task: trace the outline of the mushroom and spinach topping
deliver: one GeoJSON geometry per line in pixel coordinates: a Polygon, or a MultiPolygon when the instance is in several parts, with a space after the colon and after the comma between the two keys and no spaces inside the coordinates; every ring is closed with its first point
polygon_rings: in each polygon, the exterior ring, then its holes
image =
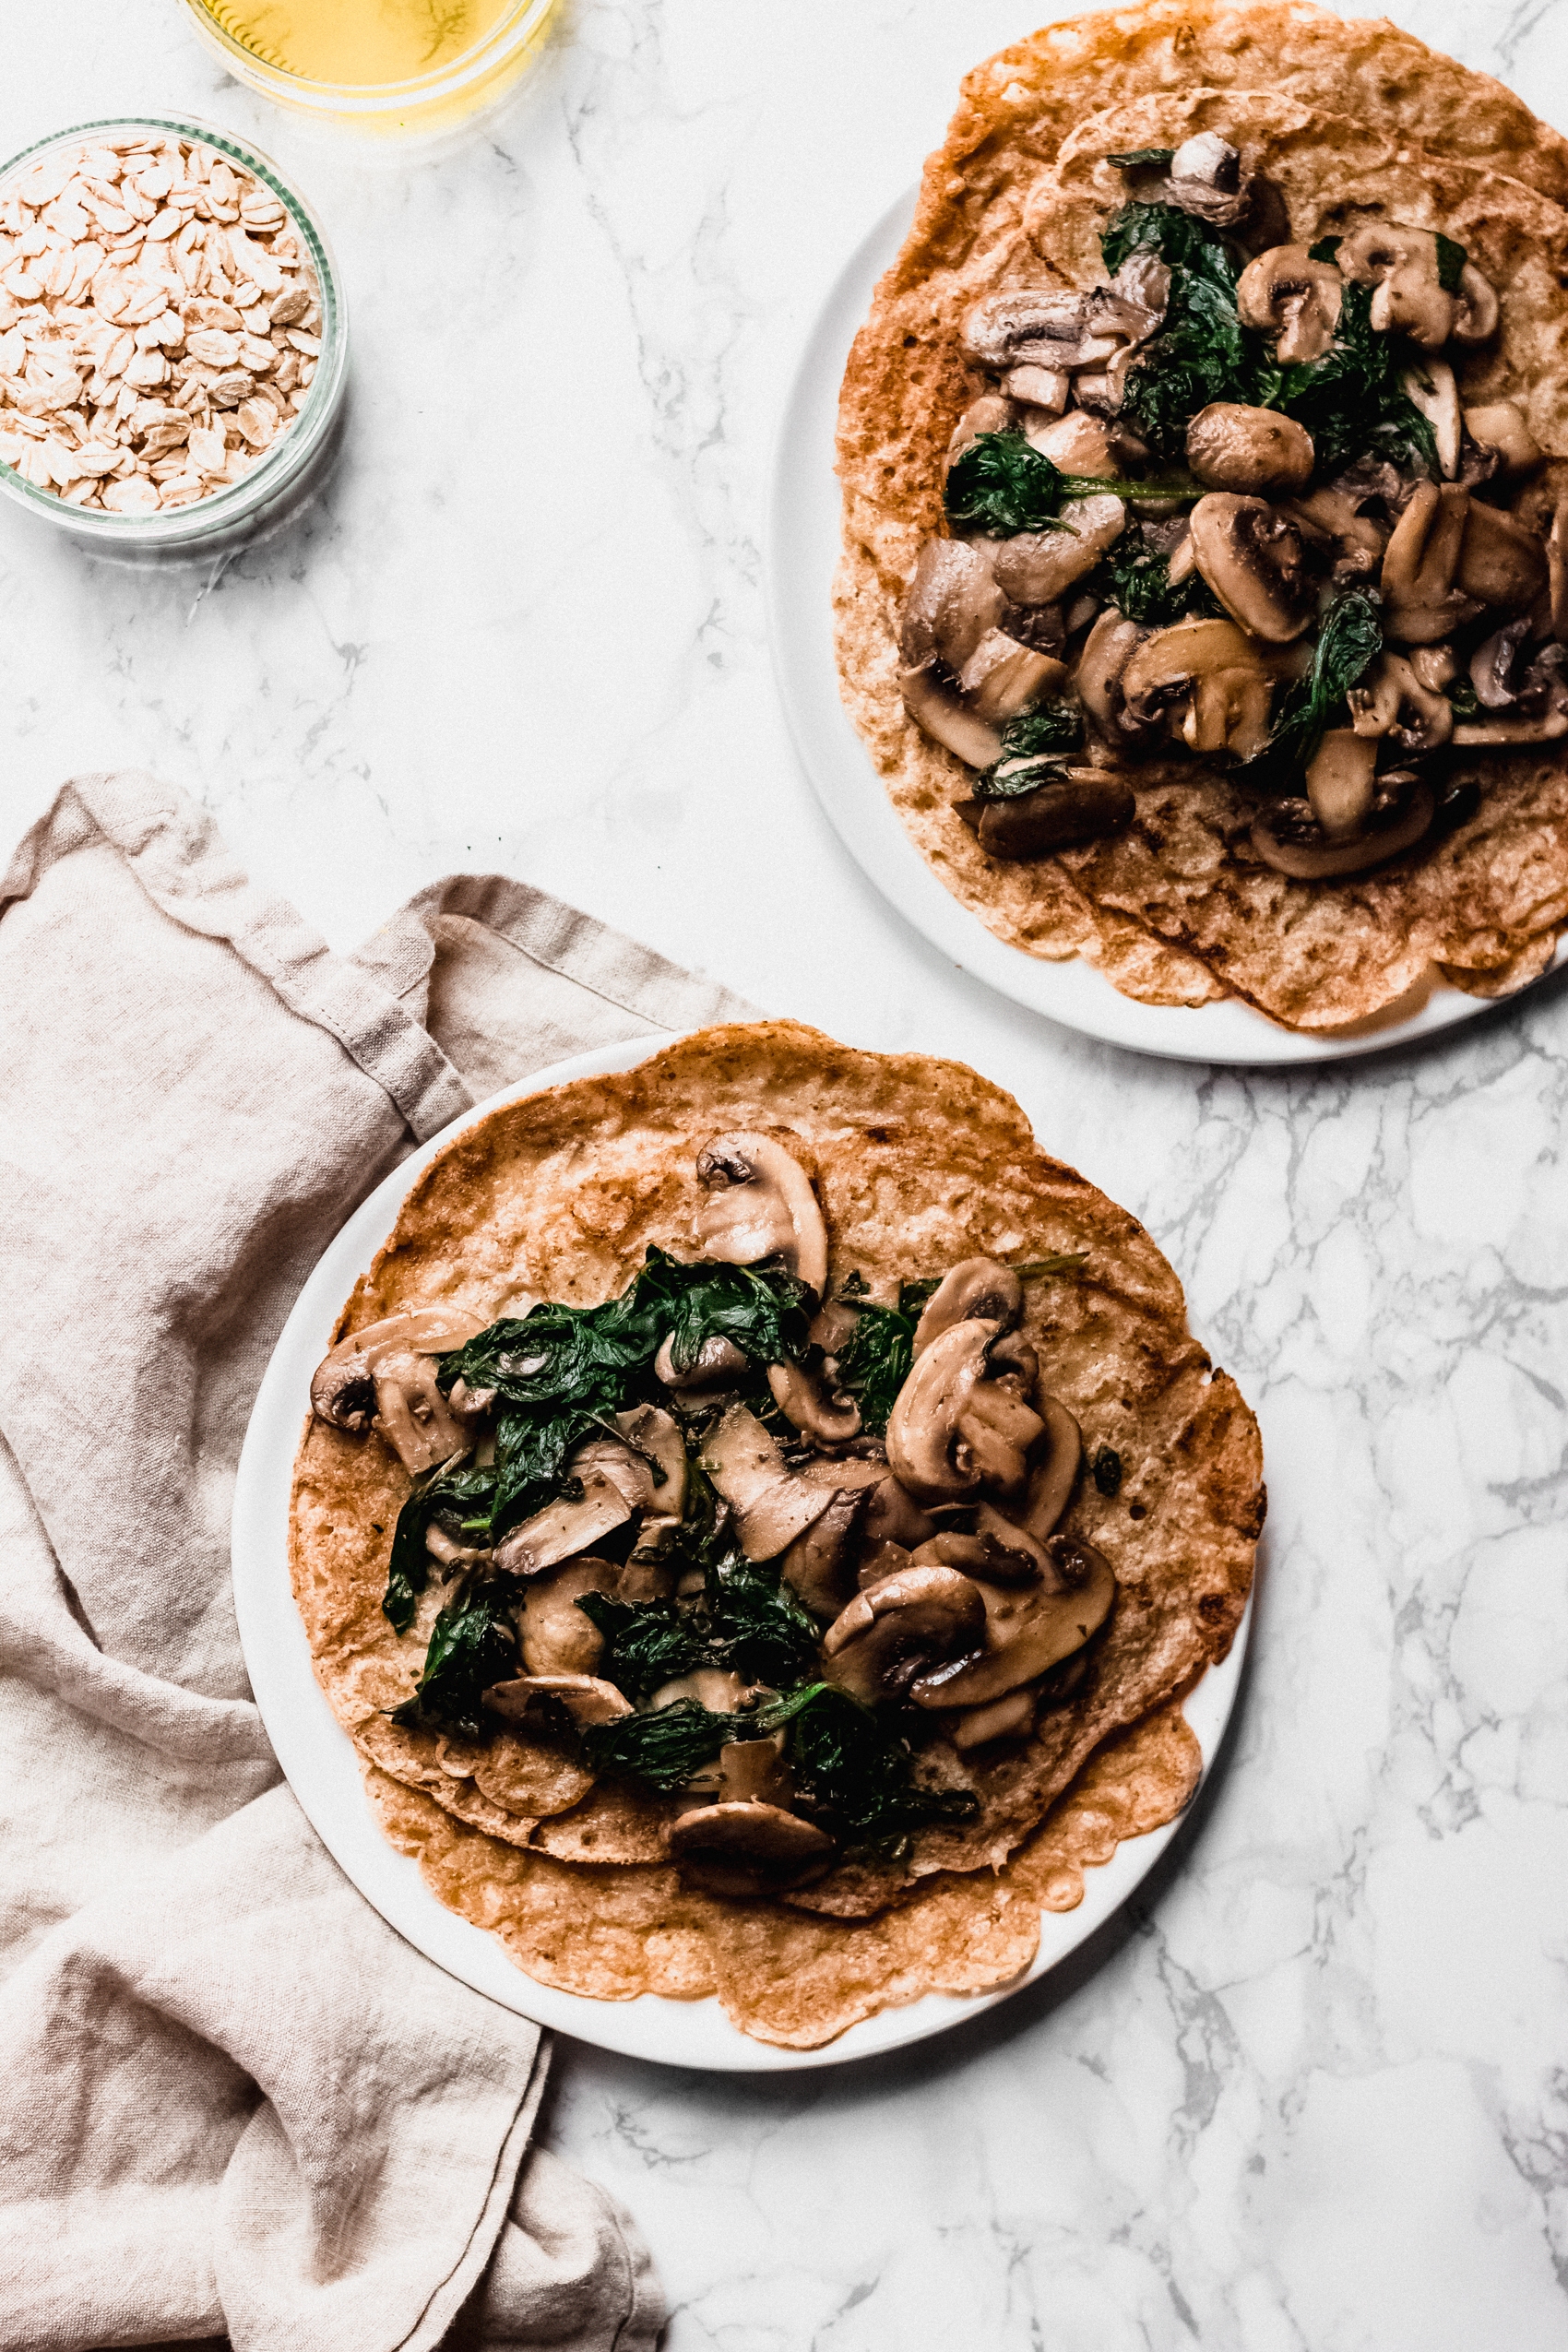
{"type": "Polygon", "coordinates": [[[900,619],[901,690],[914,722],[974,773],[955,811],[990,857],[1023,862],[1111,835],[1133,822],[1139,769],[1192,756],[1230,776],[1256,810],[1233,853],[1303,880],[1364,873],[1462,821],[1477,796],[1447,777],[1455,754],[1568,737],[1568,466],[1547,458],[1514,402],[1463,403],[1463,362],[1499,329],[1499,297],[1459,244],[1432,230],[1374,219],[1311,245],[1289,242],[1280,199],[1224,139],[1205,132],[1181,148],[1114,155],[1129,196],[1100,236],[1107,282],[1079,291],[1016,283],[985,296],[959,329],[973,395],[951,434],[944,480],[945,532],[921,548],[900,619]]]}
{"type": "Polygon", "coordinates": [[[324,1360],[312,1391],[318,1416],[362,1438],[386,1367],[430,1408],[411,1458],[386,1398],[374,1426],[413,1475],[392,1539],[383,1611],[419,1662],[417,1687],[392,1719],[450,1739],[544,1742],[598,1778],[629,1783],[667,1808],[668,1849],[682,1870],[717,1894],[766,1894],[805,1884],[847,1855],[897,1852],[921,1827],[974,1816],[988,1761],[1022,1740],[1085,1672],[1117,1592],[1111,1564],[1064,1526],[1084,1470],[1081,1434],[1023,1324],[1029,1286],[1075,1280],[1086,1262],[1077,1253],[1013,1265],[983,1254],[876,1291],[857,1268],[830,1279],[827,1229],[807,1167],[779,1136],[738,1132],[707,1139],[695,1157],[700,1257],[688,1262],[655,1246],[621,1296],[589,1307],[551,1301],[482,1326],[473,1313],[421,1309],[349,1336],[324,1360]]]}

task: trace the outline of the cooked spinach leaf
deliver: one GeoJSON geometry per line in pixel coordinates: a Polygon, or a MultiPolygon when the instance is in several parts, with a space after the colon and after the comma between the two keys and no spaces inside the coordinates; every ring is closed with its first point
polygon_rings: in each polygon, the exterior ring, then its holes
{"type": "Polygon", "coordinates": [[[730,1742],[785,1729],[785,1754],[812,1812],[850,1847],[892,1846],[926,1823],[971,1819],[979,1805],[968,1791],[932,1791],[915,1784],[910,1751],[903,1740],[847,1695],[822,1682],[813,1682],[749,1714],[719,1714],[684,1699],[655,1713],[627,1716],[584,1729],[582,1746],[593,1769],[671,1792],[683,1785],[730,1742]]]}
{"type": "Polygon", "coordinates": [[[1472,681],[1467,675],[1462,675],[1448,683],[1443,690],[1453,707],[1455,720],[1478,720],[1482,715],[1481,707],[1472,681]]]}
{"type": "Polygon", "coordinates": [[[1134,523],[1123,531],[1095,575],[1092,585],[1130,620],[1145,625],[1164,627],[1187,618],[1220,618],[1221,609],[1195,567],[1180,583],[1170,583],[1168,555],[1150,545],[1142,526],[1134,523]]]}
{"type": "Polygon", "coordinates": [[[583,1595],[576,1604],[606,1638],[606,1648],[596,1671],[635,1701],[643,1701],[664,1683],[702,1668],[726,1669],[772,1689],[790,1689],[814,1665],[819,1629],[774,1563],[754,1563],[731,1548],[707,1564],[705,1594],[695,1607],[666,1601],[630,1603],[595,1594],[583,1595]]]}
{"type": "Polygon", "coordinates": [[[445,1473],[415,1491],[399,1512],[390,1552],[386,1590],[382,1602],[383,1612],[398,1633],[407,1632],[416,1613],[418,1598],[427,1589],[431,1562],[425,1541],[431,1524],[439,1516],[454,1516],[460,1522],[476,1515],[487,1526],[495,1482],[493,1470],[470,1467],[445,1473]]]}
{"type": "Polygon", "coordinates": [[[1099,239],[1106,269],[1112,274],[1135,252],[1151,251],[1175,270],[1188,272],[1224,291],[1233,289],[1239,274],[1229,247],[1221,232],[1175,205],[1135,201],[1120,208],[1099,239]]]}
{"type": "Polygon", "coordinates": [[[1197,412],[1216,400],[1249,402],[1262,340],[1241,326],[1236,308],[1233,274],[1223,246],[1203,244],[1204,267],[1174,266],[1164,326],[1127,377],[1119,418],[1162,457],[1178,459],[1184,454],[1187,426],[1197,412]]]}
{"type": "Polygon", "coordinates": [[[1330,236],[1320,240],[1309,248],[1309,258],[1317,262],[1334,264],[1342,240],[1336,236],[1330,236]]]}
{"type": "Polygon", "coordinates": [[[1063,473],[1015,427],[979,435],[961,454],[949,470],[944,496],[949,524],[996,537],[1073,528],[1060,520],[1059,509],[1065,501],[1109,493],[1126,499],[1156,499],[1189,503],[1202,493],[1185,484],[1063,473]]]}
{"type": "Polygon", "coordinates": [[[899,1308],[885,1308],[853,1293],[847,1283],[840,1298],[856,1311],[856,1327],[838,1357],[840,1386],[855,1397],[860,1406],[862,1427],[871,1436],[883,1436],[897,1396],[913,1366],[912,1342],[919,1313],[909,1313],[902,1292],[899,1308]]]}
{"type": "Polygon", "coordinates": [[[651,1365],[663,1337],[671,1334],[677,1363],[688,1365],[707,1338],[722,1335],[758,1366],[804,1356],[810,1301],[809,1289],[782,1266],[686,1264],[650,1245],[643,1266],[621,1296],[589,1309],[543,1302],[521,1318],[504,1318],[442,1360],[438,1378],[447,1390],[459,1376],[472,1388],[497,1393],[496,1460],[487,1531],[492,1539],[563,1491],[567,1457],[585,1438],[607,1426],[614,1413],[654,1393],[651,1365]]]}
{"type": "Polygon", "coordinates": [[[1152,146],[1110,155],[1106,160],[1109,163],[1119,169],[1154,168],[1166,171],[1173,160],[1175,149],[1152,146]]]}
{"type": "Polygon", "coordinates": [[[1438,276],[1441,288],[1451,295],[1458,295],[1463,271],[1467,262],[1467,251],[1464,245],[1438,232],[1435,236],[1438,276]]]}
{"type": "Polygon", "coordinates": [[[484,1689],[517,1675],[518,1656],[517,1633],[510,1615],[521,1593],[520,1580],[500,1574],[468,1579],[437,1617],[416,1694],[392,1712],[392,1719],[405,1727],[433,1728],[481,1740],[496,1728],[481,1705],[484,1689]]]}
{"type": "Polygon", "coordinates": [[[1381,650],[1383,643],[1378,598],[1368,590],[1353,588],[1343,593],[1324,614],[1313,649],[1310,672],[1289,688],[1267,746],[1237,772],[1242,779],[1277,791],[1289,790],[1315,754],[1348,691],[1357,683],[1381,650]]]}
{"type": "Polygon", "coordinates": [[[801,1794],[810,1800],[818,1817],[850,1847],[891,1847],[901,1843],[912,1830],[933,1822],[956,1823],[974,1817],[979,1802],[969,1791],[928,1789],[915,1783],[910,1748],[889,1725],[831,1685],[816,1681],[760,1712],[757,1725],[767,1731],[787,1724],[785,1752],[801,1794]]]}
{"type": "Polygon", "coordinates": [[[1058,761],[1041,760],[1023,763],[1001,763],[977,775],[971,787],[975,798],[982,800],[999,800],[1018,797],[1047,786],[1066,782],[1066,771],[1058,761]]]}
{"type": "Polygon", "coordinates": [[[1257,368],[1252,398],[1255,405],[1275,408],[1301,424],[1313,438],[1316,474],[1327,477],[1368,455],[1436,474],[1439,470],[1433,428],[1403,391],[1401,376],[1419,358],[1402,338],[1378,333],[1369,322],[1372,288],[1352,282],[1346,286],[1334,345],[1320,360],[1284,365],[1266,361],[1257,368]]]}
{"type": "Polygon", "coordinates": [[[1083,742],[1083,715],[1077,707],[1059,700],[1042,702],[1028,711],[1005,722],[1002,730],[1003,754],[1008,759],[1055,751],[1076,750],[1083,742]]]}

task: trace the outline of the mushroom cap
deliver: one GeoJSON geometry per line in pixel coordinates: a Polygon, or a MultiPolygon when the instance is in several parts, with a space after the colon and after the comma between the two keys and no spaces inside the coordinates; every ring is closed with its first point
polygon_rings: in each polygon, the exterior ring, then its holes
{"type": "Polygon", "coordinates": [[[785,1362],[769,1366],[767,1375],[770,1390],[780,1409],[795,1427],[826,1443],[848,1443],[860,1433],[862,1422],[859,1407],[851,1396],[833,1394],[801,1365],[785,1362]]]}
{"type": "MultiPolygon", "coordinates": [[[[1435,808],[1431,788],[1419,778],[1401,781],[1393,771],[1379,781],[1387,797],[1381,811],[1374,800],[1372,822],[1364,831],[1349,840],[1331,841],[1302,802],[1281,802],[1263,809],[1253,822],[1250,841],[1256,854],[1275,870],[1297,879],[1326,879],[1370,871],[1415,845],[1431,826],[1435,808]]],[[[1455,741],[1461,741],[1462,730],[1455,729],[1455,741]]]]}
{"type": "Polygon", "coordinates": [[[552,1698],[560,1702],[577,1725],[612,1721],[634,1712],[629,1703],[613,1684],[585,1673],[562,1672],[522,1676],[485,1690],[483,1704],[510,1723],[520,1723],[536,1698],[552,1698]]]}
{"type": "Polygon", "coordinates": [[[472,1436],[456,1418],[437,1382],[435,1360],[425,1354],[386,1348],[377,1351],[374,1377],[375,1425],[410,1475],[421,1476],[469,1449],[472,1436]]]}
{"type": "Polygon", "coordinates": [[[1214,402],[1198,411],[1187,429],[1186,452],[1190,470],[1206,488],[1241,493],[1284,493],[1304,488],[1312,476],[1315,453],[1312,437],[1301,424],[1278,412],[1234,402],[1214,402]]]}
{"type": "Polygon", "coordinates": [[[1066,665],[999,627],[988,632],[958,673],[958,688],[975,716],[987,723],[1003,724],[1030,708],[1043,695],[1056,691],[1066,680],[1066,665]]]}
{"type": "Polygon", "coordinates": [[[1315,615],[1315,588],[1305,564],[1302,538],[1295,524],[1263,499],[1227,492],[1210,492],[1198,501],[1190,514],[1190,529],[1196,564],[1215,596],[1244,630],[1268,643],[1289,643],[1301,635],[1315,615]]]}
{"type": "Polygon", "coordinates": [[[1026,1483],[1029,1455],[1043,1431],[1044,1424],[1025,1396],[1021,1380],[1015,1374],[977,1381],[962,1403],[957,1417],[960,1461],[966,1454],[974,1462],[984,1491],[1008,1500],[1020,1494],[1026,1483]]]}
{"type": "Polygon", "coordinates": [[[1352,839],[1362,831],[1373,805],[1377,739],[1359,734],[1353,728],[1327,730],[1306,772],[1307,797],[1314,815],[1330,843],[1352,839]]]}
{"type": "Polygon", "coordinates": [[[1506,612],[1524,611],[1533,604],[1548,584],[1547,552],[1540,539],[1515,517],[1472,498],[1468,507],[1455,572],[1455,585],[1461,592],[1485,606],[1506,612]]]}
{"type": "Polygon", "coordinates": [[[947,1735],[954,1748],[961,1754],[1003,1738],[1026,1738],[1032,1728],[1038,1695],[1028,1687],[1022,1687],[990,1704],[961,1710],[947,1728],[947,1735]]]}
{"type": "Polygon", "coordinates": [[[1134,653],[1155,634],[1148,626],[1127,619],[1114,604],[1107,605],[1093,624],[1079,657],[1074,682],[1079,698],[1102,730],[1114,738],[1121,725],[1124,707],[1123,677],[1134,653]]]}
{"type": "Polygon", "coordinates": [[[917,1360],[940,1334],[961,1321],[980,1317],[993,1322],[1001,1332],[1013,1329],[1020,1319],[1023,1306],[1023,1283],[1016,1270],[987,1256],[974,1256],[959,1262],[949,1270],[925,1304],[918,1322],[911,1345],[917,1360]]]}
{"type": "Polygon", "coordinates": [[[529,1583],[519,1614],[522,1659],[529,1674],[591,1674],[604,1654],[604,1637],[576,1603],[582,1595],[615,1593],[621,1572],[612,1562],[589,1556],[571,1559],[529,1583]]]}
{"type": "Polygon", "coordinates": [[[861,1526],[861,1537],[868,1546],[889,1542],[912,1550],[936,1533],[936,1525],[884,1465],[884,1476],[870,1492],[861,1526]]]}
{"type": "Polygon", "coordinates": [[[932,1669],[910,1683],[909,1694],[916,1705],[928,1708],[988,1705],[1035,1679],[1087,1642],[1111,1611],[1117,1584],[1109,1562],[1095,1547],[1076,1538],[1054,1536],[1046,1548],[1058,1571],[1062,1589],[1051,1591],[1044,1583],[1014,1590],[980,1586],[986,1614],[984,1646],[978,1656],[932,1669]]]}
{"type": "Polygon", "coordinates": [[[1065,529],[1014,535],[997,544],[991,562],[996,586],[1016,605],[1030,606],[1055,602],[1078,580],[1087,575],[1125,529],[1126,507],[1121,497],[1107,492],[1064,500],[1058,517],[1065,529]]]}
{"type": "Polygon", "coordinates": [[[727,1801],[689,1811],[671,1823],[668,1833],[671,1854],[688,1874],[711,1892],[739,1896],[797,1886],[826,1870],[837,1850],[833,1839],[816,1825],[775,1805],[752,1801],[727,1801]]]}
{"type": "Polygon", "coordinates": [[[580,1451],[568,1467],[580,1478],[583,1492],[578,1500],[560,1498],[511,1530],[494,1549],[495,1566],[511,1574],[529,1578],[588,1549],[631,1518],[633,1508],[619,1484],[599,1467],[580,1468],[580,1451]]]}
{"type": "Polygon", "coordinates": [[[918,669],[935,657],[958,672],[1002,616],[1004,600],[980,549],[969,542],[939,536],[925,542],[920,552],[899,624],[899,647],[906,665],[918,669]]]}
{"type": "Polygon", "coordinates": [[[1146,636],[1127,662],[1120,685],[1129,718],[1141,724],[1152,724],[1184,697],[1188,707],[1181,732],[1194,751],[1229,749],[1239,756],[1249,756],[1266,742],[1274,683],[1260,647],[1232,621],[1200,619],[1182,622],[1146,636]]]}
{"type": "Polygon", "coordinates": [[[735,1513],[737,1537],[748,1560],[764,1561],[777,1557],[826,1510],[834,1493],[787,1471],[778,1443],[745,1407],[730,1407],[706,1442],[702,1465],[721,1497],[735,1513]]]}
{"type": "Polygon", "coordinates": [[[1248,264],[1237,284],[1238,312],[1244,325],[1278,336],[1277,355],[1284,362],[1303,362],[1319,358],[1327,350],[1339,319],[1344,296],[1340,271],[1332,264],[1313,260],[1307,246],[1285,244],[1268,249],[1248,264]]]}
{"type": "Polygon", "coordinates": [[[987,1318],[969,1318],[954,1324],[932,1340],[916,1360],[898,1395],[889,1417],[885,1440],[889,1464],[896,1477],[919,1503],[949,1503],[976,1490],[980,1475],[972,1463],[956,1460],[959,1416],[982,1372],[987,1349],[1001,1325],[987,1318]]]}
{"type": "Polygon", "coordinates": [[[318,1418],[344,1430],[359,1432],[370,1427],[376,1373],[392,1360],[446,1353],[463,1346],[485,1327],[484,1318],[462,1307],[439,1306],[412,1309],[378,1320],[339,1339],[318,1364],[311,1384],[311,1407],[318,1418]]]}
{"type": "Polygon", "coordinates": [[[1532,471],[1543,462],[1545,453],[1531,431],[1517,403],[1506,399],[1463,409],[1463,424],[1478,446],[1498,453],[1504,475],[1518,476],[1532,471]]]}
{"type": "Polygon", "coordinates": [[[697,1175],[707,1195],[698,1218],[699,1235],[707,1254],[727,1264],[750,1265],[772,1256],[780,1256],[792,1273],[820,1297],[826,1284],[827,1247],[825,1221],[810,1180],[798,1159],[775,1138],[750,1131],[731,1131],[713,1138],[697,1156],[697,1175]]]}
{"type": "Polygon", "coordinates": [[[1045,1424],[1046,1443],[1032,1468],[1024,1506],[1016,1515],[1020,1523],[1039,1544],[1051,1534],[1070,1501],[1077,1480],[1083,1455],[1081,1431],[1074,1415],[1052,1395],[1037,1389],[1034,1402],[1045,1424]]]}
{"type": "Polygon", "coordinates": [[[902,1694],[913,1680],[934,1663],[977,1648],[986,1623],[986,1606],[980,1586],[968,1575],[947,1565],[913,1565],[861,1591],[823,1635],[824,1678],[867,1706],[902,1694]]]}
{"type": "Polygon", "coordinates": [[[834,1619],[845,1605],[849,1560],[871,1489],[861,1486],[833,1492],[823,1514],[788,1546],[780,1557],[780,1573],[805,1607],[821,1619],[834,1619]]]}
{"type": "Polygon", "coordinates": [[[1454,329],[1458,303],[1442,287],[1435,233],[1429,230],[1386,221],[1366,221],[1340,241],[1335,262],[1344,279],[1375,287],[1369,320],[1377,332],[1402,331],[1424,350],[1440,350],[1454,329]]]}
{"type": "Polygon", "coordinates": [[[1027,862],[1051,854],[1057,849],[1103,837],[1131,823],[1135,811],[1135,797],[1124,778],[1111,770],[1077,769],[1028,792],[964,803],[957,812],[966,823],[972,818],[980,847],[989,855],[1005,862],[1027,862]]]}
{"type": "Polygon", "coordinates": [[[977,769],[987,768],[1002,756],[1003,748],[1000,729],[978,717],[928,666],[903,670],[898,680],[905,710],[925,734],[967,765],[977,769]]]}

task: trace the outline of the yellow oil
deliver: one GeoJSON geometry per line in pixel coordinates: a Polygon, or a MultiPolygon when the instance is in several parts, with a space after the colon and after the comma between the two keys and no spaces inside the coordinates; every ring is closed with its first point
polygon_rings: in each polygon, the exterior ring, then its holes
{"type": "Polygon", "coordinates": [[[213,22],[248,53],[278,71],[315,82],[358,88],[407,82],[456,65],[516,10],[517,0],[199,0],[213,22]]]}

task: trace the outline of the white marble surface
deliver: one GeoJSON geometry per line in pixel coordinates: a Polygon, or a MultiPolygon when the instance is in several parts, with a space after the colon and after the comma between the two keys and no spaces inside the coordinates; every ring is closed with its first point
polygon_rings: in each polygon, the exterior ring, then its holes
{"type": "MultiPolygon", "coordinates": [[[[208,65],[172,0],[86,0],[10,28],[0,149],[99,112],[175,104],[251,134],[294,171],[329,222],[354,304],[358,394],[347,466],[310,526],[211,583],[101,569],[7,516],[0,523],[0,827],[9,838],[75,767],[144,763],[199,794],[246,861],[345,945],[444,869],[503,867],[556,890],[767,1003],[870,1044],[956,1053],[1017,1091],[1045,1140],[1143,1216],[1188,1280],[1195,1322],[1263,1415],[1274,1504],[1253,1666],[1229,1769],[1175,1861],[1095,1966],[905,2061],[763,2085],[688,2078],[564,2049],[551,2115],[553,2143],[631,2204],[651,2239],[675,2308],[671,2352],[1527,2352],[1563,2341],[1568,2314],[1568,2083],[1562,2026],[1568,1948],[1568,1586],[1562,1540],[1568,1263],[1558,1142],[1568,1097],[1568,999],[1559,988],[1428,1051],[1301,1077],[1213,1075],[1091,1048],[992,999],[927,953],[848,868],[790,756],[768,676],[757,544],[772,425],[795,347],[830,271],[939,135],[960,69],[1034,21],[1023,0],[578,1],[531,87],[508,115],[437,161],[374,164],[254,101],[208,65]]],[[[1415,7],[1401,17],[1568,122],[1568,16],[1555,4],[1415,7]]]]}

